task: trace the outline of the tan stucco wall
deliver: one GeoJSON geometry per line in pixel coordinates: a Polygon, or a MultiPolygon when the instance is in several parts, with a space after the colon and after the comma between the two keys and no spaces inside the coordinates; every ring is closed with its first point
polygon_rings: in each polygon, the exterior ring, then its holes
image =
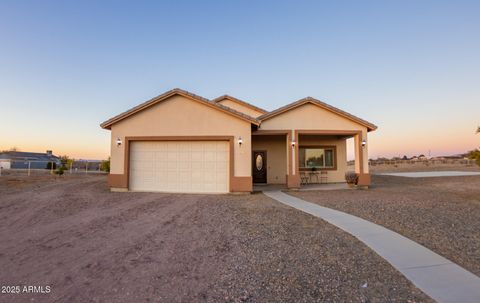
{"type": "Polygon", "coordinates": [[[262,121],[260,129],[264,130],[279,129],[297,129],[312,130],[316,129],[321,130],[362,130],[366,132],[366,127],[363,126],[355,122],[324,109],[312,104],[304,104],[304,105],[281,114],[264,121],[262,121]]]}
{"type": "Polygon", "coordinates": [[[234,172],[234,176],[251,176],[251,123],[237,118],[179,95],[175,96],[127,118],[115,124],[111,128],[111,174],[124,174],[124,146],[117,147],[115,142],[117,138],[121,138],[124,143],[126,136],[234,136],[234,155],[235,161],[234,172]],[[242,137],[243,143],[241,148],[237,142],[239,137],[242,137]]]}
{"type": "Polygon", "coordinates": [[[265,136],[252,136],[252,150],[263,150],[267,151],[267,183],[272,184],[285,184],[286,182],[287,167],[286,142],[286,135],[280,136],[267,135],[265,136]]]}
{"type": "Polygon", "coordinates": [[[347,154],[346,139],[327,138],[323,137],[315,136],[305,136],[299,135],[299,147],[306,146],[336,146],[336,156],[337,170],[327,170],[327,179],[328,183],[332,183],[345,182],[345,173],[347,170],[347,154]]]}
{"type": "MultiPolygon", "coordinates": [[[[273,117],[262,122],[259,129],[262,130],[332,130],[355,131],[362,131],[362,138],[358,138],[359,142],[363,139],[367,140],[367,134],[368,132],[366,127],[353,121],[312,104],[305,104],[296,108],[273,117]]],[[[364,173],[368,173],[368,143],[363,149],[363,162],[365,163],[363,171],[364,173]]],[[[356,144],[356,156],[358,153],[358,149],[356,144]]],[[[357,166],[359,161],[356,160],[357,166]]]]}
{"type": "Polygon", "coordinates": [[[248,115],[255,118],[263,114],[262,112],[256,110],[238,103],[228,99],[224,99],[224,100],[217,102],[220,104],[231,108],[235,110],[248,115]]]}

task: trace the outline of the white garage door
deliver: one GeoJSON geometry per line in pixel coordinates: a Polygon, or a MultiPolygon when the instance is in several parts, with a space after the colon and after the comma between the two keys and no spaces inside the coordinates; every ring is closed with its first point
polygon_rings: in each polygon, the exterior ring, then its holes
{"type": "Polygon", "coordinates": [[[227,141],[139,141],[130,143],[130,167],[129,186],[132,191],[152,191],[194,193],[224,193],[229,191],[229,146],[227,141]]]}

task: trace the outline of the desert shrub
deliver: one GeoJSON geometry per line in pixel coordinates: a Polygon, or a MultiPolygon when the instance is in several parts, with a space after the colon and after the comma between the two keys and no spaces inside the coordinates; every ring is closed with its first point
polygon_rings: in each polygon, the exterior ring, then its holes
{"type": "Polygon", "coordinates": [[[358,180],[358,175],[354,172],[349,171],[351,172],[345,172],[345,179],[348,184],[357,184],[358,180]]]}
{"type": "Polygon", "coordinates": [[[468,158],[471,159],[475,160],[476,163],[479,167],[480,165],[480,150],[476,149],[477,150],[473,150],[468,153],[468,158]]]}
{"type": "Polygon", "coordinates": [[[54,173],[60,176],[64,174],[65,168],[64,166],[60,166],[59,168],[54,171],[54,173]]]}
{"type": "Polygon", "coordinates": [[[56,169],[57,167],[56,163],[54,162],[48,162],[46,166],[46,169],[50,169],[48,170],[52,169],[52,163],[53,165],[53,169],[56,169]]]}
{"type": "Polygon", "coordinates": [[[70,167],[73,163],[73,159],[70,158],[66,155],[62,155],[64,156],[60,156],[61,165],[66,169],[70,167]]]}
{"type": "Polygon", "coordinates": [[[106,172],[110,172],[110,158],[109,156],[108,160],[103,160],[101,163],[100,168],[101,170],[106,172]]]}

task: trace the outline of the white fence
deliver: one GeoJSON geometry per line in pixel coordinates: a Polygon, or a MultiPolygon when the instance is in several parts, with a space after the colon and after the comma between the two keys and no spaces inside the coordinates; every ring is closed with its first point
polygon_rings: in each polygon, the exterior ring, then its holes
{"type": "Polygon", "coordinates": [[[413,171],[417,170],[434,169],[475,169],[477,166],[475,160],[465,159],[432,159],[428,160],[369,160],[369,166],[372,171],[397,170],[413,171]]]}
{"type": "Polygon", "coordinates": [[[467,166],[475,164],[475,160],[467,159],[432,159],[428,160],[369,160],[369,166],[384,165],[416,165],[420,164],[427,165],[458,165],[460,166],[465,165],[467,166]]]}
{"type": "MultiPolygon", "coordinates": [[[[3,160],[0,166],[0,175],[25,175],[29,176],[34,175],[54,174],[55,170],[63,164],[56,161],[44,161],[28,160],[24,161],[14,160],[3,160]]],[[[101,170],[101,162],[97,161],[77,160],[65,166],[64,174],[75,174],[106,173],[101,170]]]]}

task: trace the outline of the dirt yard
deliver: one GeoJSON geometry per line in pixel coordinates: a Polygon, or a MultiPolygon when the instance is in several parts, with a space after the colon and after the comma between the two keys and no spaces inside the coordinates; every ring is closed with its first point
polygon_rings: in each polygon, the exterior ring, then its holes
{"type": "Polygon", "coordinates": [[[421,244],[464,267],[477,275],[480,275],[480,176],[450,177],[420,178],[411,178],[373,175],[373,187],[368,190],[352,190],[316,192],[305,192],[291,193],[297,197],[358,216],[389,228],[421,244]]]}
{"type": "Polygon", "coordinates": [[[35,178],[19,177],[0,177],[0,284],[6,286],[26,285],[51,286],[49,294],[0,294],[0,302],[128,302],[406,302],[427,302],[431,301],[381,258],[353,237],[319,219],[284,206],[261,194],[247,195],[186,195],[139,193],[109,193],[104,176],[81,176],[52,179],[49,175],[35,178]]]}

